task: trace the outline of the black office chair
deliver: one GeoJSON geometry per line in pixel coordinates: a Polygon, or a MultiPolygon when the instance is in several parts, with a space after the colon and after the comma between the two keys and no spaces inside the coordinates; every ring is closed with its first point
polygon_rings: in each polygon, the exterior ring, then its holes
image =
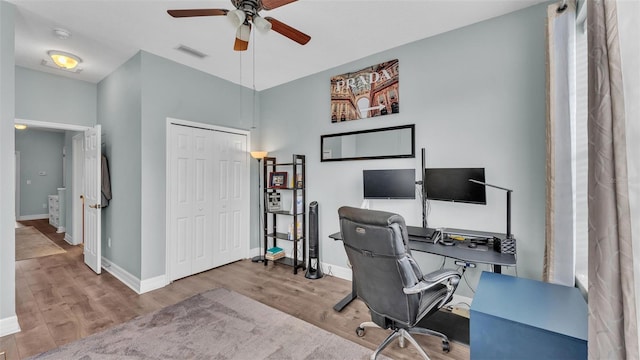
{"type": "Polygon", "coordinates": [[[410,334],[418,334],[439,336],[442,340],[443,350],[449,352],[449,341],[446,335],[429,329],[415,327],[419,321],[435,312],[450,301],[460,279],[460,274],[453,270],[443,269],[424,275],[412,256],[408,244],[408,237],[405,223],[403,217],[393,213],[348,207],[341,207],[338,211],[343,242],[352,270],[357,296],[364,301],[371,313],[372,322],[362,323],[356,331],[358,336],[364,336],[365,327],[377,327],[394,330],[380,345],[370,357],[374,360],[380,352],[398,336],[400,347],[404,347],[404,340],[411,342],[425,359],[430,358],[410,334]]]}

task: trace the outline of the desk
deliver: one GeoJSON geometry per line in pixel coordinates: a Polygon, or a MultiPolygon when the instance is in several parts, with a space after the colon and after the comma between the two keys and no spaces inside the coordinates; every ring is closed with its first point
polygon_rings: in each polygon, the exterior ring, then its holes
{"type": "Polygon", "coordinates": [[[576,288],[487,272],[482,272],[470,313],[470,354],[472,359],[546,359],[587,359],[588,324],[587,305],[580,291],[576,288]]]}
{"type": "MultiPolygon", "coordinates": [[[[494,265],[494,270],[497,274],[501,272],[501,266],[516,266],[516,256],[512,254],[499,253],[490,246],[482,245],[478,245],[478,248],[472,249],[462,242],[454,246],[447,246],[440,244],[436,244],[424,238],[409,236],[409,248],[412,250],[448,257],[470,263],[480,263],[494,265]]],[[[459,234],[467,236],[482,237],[493,238],[491,237],[504,238],[505,234],[469,230],[445,228],[443,231],[450,234],[459,234]]],[[[339,312],[357,297],[356,294],[355,281],[352,281],[352,292],[334,306],[334,310],[339,312]]],[[[329,237],[335,240],[342,240],[342,236],[340,232],[329,235],[329,237]]]]}

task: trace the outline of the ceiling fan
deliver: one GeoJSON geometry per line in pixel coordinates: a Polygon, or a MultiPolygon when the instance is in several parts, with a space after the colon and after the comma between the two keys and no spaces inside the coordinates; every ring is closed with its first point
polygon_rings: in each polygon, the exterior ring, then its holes
{"type": "Polygon", "coordinates": [[[168,14],[175,18],[207,16],[226,16],[234,25],[237,28],[234,46],[234,51],[246,51],[248,47],[250,33],[252,24],[262,31],[267,31],[272,30],[300,44],[304,45],[310,41],[311,37],[290,26],[283,23],[271,17],[261,17],[258,13],[262,10],[271,10],[289,4],[298,0],[231,0],[235,10],[219,9],[183,9],[167,10],[168,14]]]}

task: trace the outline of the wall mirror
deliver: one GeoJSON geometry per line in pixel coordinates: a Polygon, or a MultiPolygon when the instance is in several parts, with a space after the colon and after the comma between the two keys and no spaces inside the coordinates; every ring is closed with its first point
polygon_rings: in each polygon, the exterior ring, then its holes
{"type": "Polygon", "coordinates": [[[411,158],[415,157],[415,136],[414,134],[415,124],[407,125],[350,132],[324,135],[321,136],[321,162],[332,161],[377,159],[398,158],[411,158]]]}

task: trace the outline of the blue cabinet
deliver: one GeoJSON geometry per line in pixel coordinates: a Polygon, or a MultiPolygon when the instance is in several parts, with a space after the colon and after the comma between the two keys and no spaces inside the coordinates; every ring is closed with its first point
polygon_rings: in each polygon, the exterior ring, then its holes
{"type": "Polygon", "coordinates": [[[470,311],[470,354],[472,360],[481,359],[587,359],[588,323],[587,304],[579,290],[575,288],[489,272],[482,272],[470,311]]]}

